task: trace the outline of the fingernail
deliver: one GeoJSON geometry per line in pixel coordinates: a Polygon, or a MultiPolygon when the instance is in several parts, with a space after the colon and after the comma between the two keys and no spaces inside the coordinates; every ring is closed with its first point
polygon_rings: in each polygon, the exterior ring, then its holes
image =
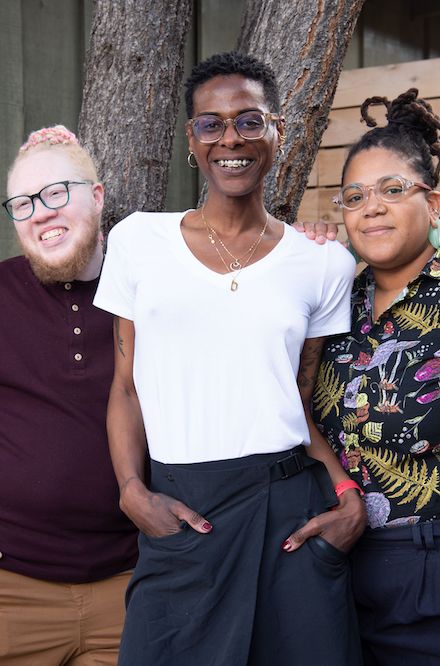
{"type": "Polygon", "coordinates": [[[289,540],[285,540],[282,545],[282,549],[285,550],[285,551],[290,549],[290,545],[291,545],[289,540]]]}
{"type": "Polygon", "coordinates": [[[207,531],[208,531],[212,530],[212,526],[209,522],[205,522],[204,524],[203,522],[202,528],[207,531]]]}

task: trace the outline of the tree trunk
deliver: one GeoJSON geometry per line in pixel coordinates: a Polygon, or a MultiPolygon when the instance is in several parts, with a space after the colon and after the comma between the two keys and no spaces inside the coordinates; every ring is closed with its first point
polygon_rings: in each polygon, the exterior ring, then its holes
{"type": "Polygon", "coordinates": [[[274,215],[289,222],[294,221],[322,135],[327,125],[329,113],[346,51],[364,0],[250,0],[246,0],[237,50],[249,53],[271,65],[275,72],[282,96],[282,112],[286,118],[286,131],[285,156],[278,160],[268,175],[266,185],[266,204],[274,215]]]}
{"type": "Polygon", "coordinates": [[[191,20],[192,0],[159,0],[148,2],[144,0],[95,0],[89,50],[86,59],[86,72],[79,126],[79,139],[89,150],[97,165],[106,189],[103,223],[107,230],[123,217],[136,210],[163,210],[183,69],[184,42],[191,20]]]}

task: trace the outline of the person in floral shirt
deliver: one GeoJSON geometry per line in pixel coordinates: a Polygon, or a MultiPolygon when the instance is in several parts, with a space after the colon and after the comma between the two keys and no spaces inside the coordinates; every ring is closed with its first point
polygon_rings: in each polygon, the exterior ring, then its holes
{"type": "Polygon", "coordinates": [[[343,170],[342,189],[334,201],[342,208],[348,236],[354,251],[369,265],[355,280],[352,299],[352,333],[330,339],[325,348],[313,400],[314,418],[352,479],[363,489],[369,526],[353,552],[353,581],[363,643],[366,666],[440,665],[440,323],[440,193],[435,191],[439,178],[440,120],[414,88],[390,102],[384,98],[370,98],[362,107],[363,118],[371,127],[377,124],[368,114],[370,104],[386,104],[388,125],[368,131],[350,150],[343,170]]]}

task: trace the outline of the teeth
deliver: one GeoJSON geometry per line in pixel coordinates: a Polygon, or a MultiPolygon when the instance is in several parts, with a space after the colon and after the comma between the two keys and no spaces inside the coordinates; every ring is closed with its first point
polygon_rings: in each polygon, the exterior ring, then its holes
{"type": "Polygon", "coordinates": [[[251,160],[245,159],[223,160],[222,159],[217,161],[218,165],[222,167],[232,168],[236,168],[248,166],[251,162],[251,160]]]}
{"type": "Polygon", "coordinates": [[[53,229],[49,231],[42,234],[41,236],[41,240],[46,240],[62,235],[63,231],[63,229],[59,228],[57,229],[53,229]]]}

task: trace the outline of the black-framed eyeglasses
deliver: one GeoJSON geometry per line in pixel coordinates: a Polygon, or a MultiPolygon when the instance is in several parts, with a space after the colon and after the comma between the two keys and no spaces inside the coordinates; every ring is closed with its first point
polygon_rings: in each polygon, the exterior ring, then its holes
{"type": "Polygon", "coordinates": [[[263,138],[266,133],[271,122],[284,121],[283,117],[272,113],[263,113],[257,110],[249,110],[239,114],[234,118],[223,119],[215,114],[201,114],[187,121],[187,127],[191,127],[194,137],[201,143],[208,144],[217,142],[222,138],[226,130],[228,123],[232,123],[239,136],[246,140],[257,140],[263,138]]]}
{"type": "Polygon", "coordinates": [[[80,184],[93,184],[92,180],[76,181],[65,180],[47,185],[37,193],[30,195],[21,195],[10,198],[1,204],[3,206],[11,219],[15,221],[23,221],[29,218],[33,215],[35,208],[34,200],[39,199],[44,206],[50,209],[58,209],[68,205],[70,198],[70,186],[80,184]]]}
{"type": "Polygon", "coordinates": [[[337,204],[340,208],[344,208],[350,210],[357,210],[364,206],[368,200],[370,190],[372,190],[379,201],[390,203],[399,202],[407,193],[412,187],[418,187],[430,191],[433,189],[424,183],[413,181],[399,175],[387,175],[378,179],[374,185],[367,186],[361,183],[350,183],[344,186],[340,191],[337,196],[333,197],[333,203],[337,204]]]}

